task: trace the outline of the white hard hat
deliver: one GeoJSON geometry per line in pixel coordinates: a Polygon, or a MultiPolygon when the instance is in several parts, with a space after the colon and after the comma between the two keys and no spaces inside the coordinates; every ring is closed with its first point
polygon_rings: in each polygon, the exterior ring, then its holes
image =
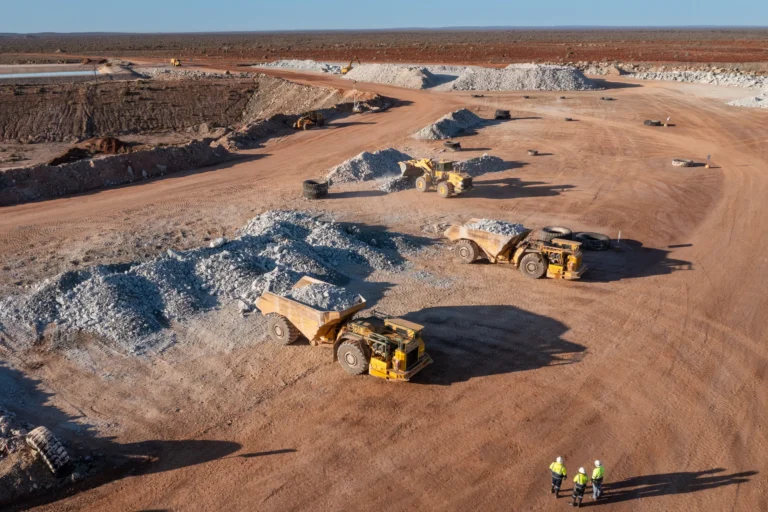
{"type": "Polygon", "coordinates": [[[559,456],[556,458],[556,462],[558,463],[562,463],[563,458],[559,456]]]}
{"type": "Polygon", "coordinates": [[[599,460],[595,460],[595,463],[594,463],[596,467],[600,467],[601,465],[601,461],[599,460]]]}
{"type": "Polygon", "coordinates": [[[586,473],[585,469],[582,467],[579,468],[579,473],[584,474],[586,473]]]}

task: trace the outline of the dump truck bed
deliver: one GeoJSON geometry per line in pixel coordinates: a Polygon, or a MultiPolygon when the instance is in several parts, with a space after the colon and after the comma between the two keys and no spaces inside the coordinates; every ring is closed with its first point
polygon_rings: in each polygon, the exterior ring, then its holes
{"type": "MultiPolygon", "coordinates": [[[[325,311],[316,309],[289,298],[266,291],[256,300],[255,305],[265,316],[271,313],[276,313],[286,318],[310,341],[315,340],[320,342],[333,341],[328,335],[335,332],[335,327],[344,320],[366,307],[367,303],[363,297],[358,295],[360,302],[349,308],[341,311],[325,311]]],[[[312,284],[328,284],[308,276],[304,276],[293,286],[294,290],[312,284]]]]}
{"type": "Polygon", "coordinates": [[[486,254],[491,259],[495,259],[508,248],[516,245],[526,237],[530,232],[530,230],[526,230],[517,235],[513,236],[501,235],[478,229],[471,229],[466,226],[479,221],[479,219],[471,219],[464,225],[452,225],[444,232],[444,236],[454,242],[463,239],[471,240],[477,244],[486,254]]]}

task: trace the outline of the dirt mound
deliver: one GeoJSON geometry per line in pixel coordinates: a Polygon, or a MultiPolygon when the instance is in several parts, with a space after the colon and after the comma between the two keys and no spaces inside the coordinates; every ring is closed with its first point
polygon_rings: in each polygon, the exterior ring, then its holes
{"type": "Polygon", "coordinates": [[[411,160],[410,156],[393,148],[389,148],[372,152],[364,152],[331,169],[328,173],[326,178],[332,183],[358,182],[378,179],[400,174],[398,163],[405,160],[411,160]]]}
{"type": "Polygon", "coordinates": [[[453,82],[449,84],[449,88],[455,90],[476,90],[491,91],[524,90],[563,91],[591,90],[596,88],[592,81],[586,78],[582,72],[576,68],[567,66],[531,64],[513,64],[503,69],[495,69],[483,68],[469,69],[453,82]]]}
{"type": "Polygon", "coordinates": [[[414,138],[424,140],[435,140],[448,139],[459,135],[474,127],[479,126],[484,120],[467,109],[463,108],[445,115],[434,123],[420,130],[413,135],[414,138]]]}

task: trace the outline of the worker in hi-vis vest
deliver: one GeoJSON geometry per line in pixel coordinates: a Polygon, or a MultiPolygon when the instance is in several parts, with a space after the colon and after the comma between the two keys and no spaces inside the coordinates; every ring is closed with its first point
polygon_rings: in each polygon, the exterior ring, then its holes
{"type": "Polygon", "coordinates": [[[565,466],[563,465],[563,461],[562,457],[557,457],[555,462],[551,463],[549,467],[551,474],[552,479],[550,492],[555,494],[557,499],[559,496],[559,492],[563,479],[567,476],[567,472],[565,466]]]}
{"type": "Polygon", "coordinates": [[[592,480],[593,499],[595,500],[599,499],[602,494],[602,487],[605,471],[604,467],[602,465],[600,460],[597,460],[593,463],[595,464],[595,468],[592,473],[591,482],[592,480]]]}
{"type": "Polygon", "coordinates": [[[571,506],[577,506],[577,498],[578,500],[578,506],[580,507],[588,481],[585,469],[582,466],[574,479],[574,487],[572,495],[572,499],[571,506]]]}

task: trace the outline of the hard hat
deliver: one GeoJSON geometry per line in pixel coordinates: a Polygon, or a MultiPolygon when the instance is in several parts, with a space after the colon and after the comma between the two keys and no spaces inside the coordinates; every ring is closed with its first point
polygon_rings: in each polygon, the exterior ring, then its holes
{"type": "Polygon", "coordinates": [[[596,467],[600,467],[601,466],[601,462],[600,460],[596,460],[594,464],[595,464],[596,467]]]}
{"type": "Polygon", "coordinates": [[[586,472],[584,468],[582,467],[579,468],[579,473],[584,474],[586,474],[586,472]]]}
{"type": "Polygon", "coordinates": [[[556,462],[558,463],[562,463],[562,459],[563,461],[562,457],[557,456],[559,457],[556,458],[556,462]]]}

